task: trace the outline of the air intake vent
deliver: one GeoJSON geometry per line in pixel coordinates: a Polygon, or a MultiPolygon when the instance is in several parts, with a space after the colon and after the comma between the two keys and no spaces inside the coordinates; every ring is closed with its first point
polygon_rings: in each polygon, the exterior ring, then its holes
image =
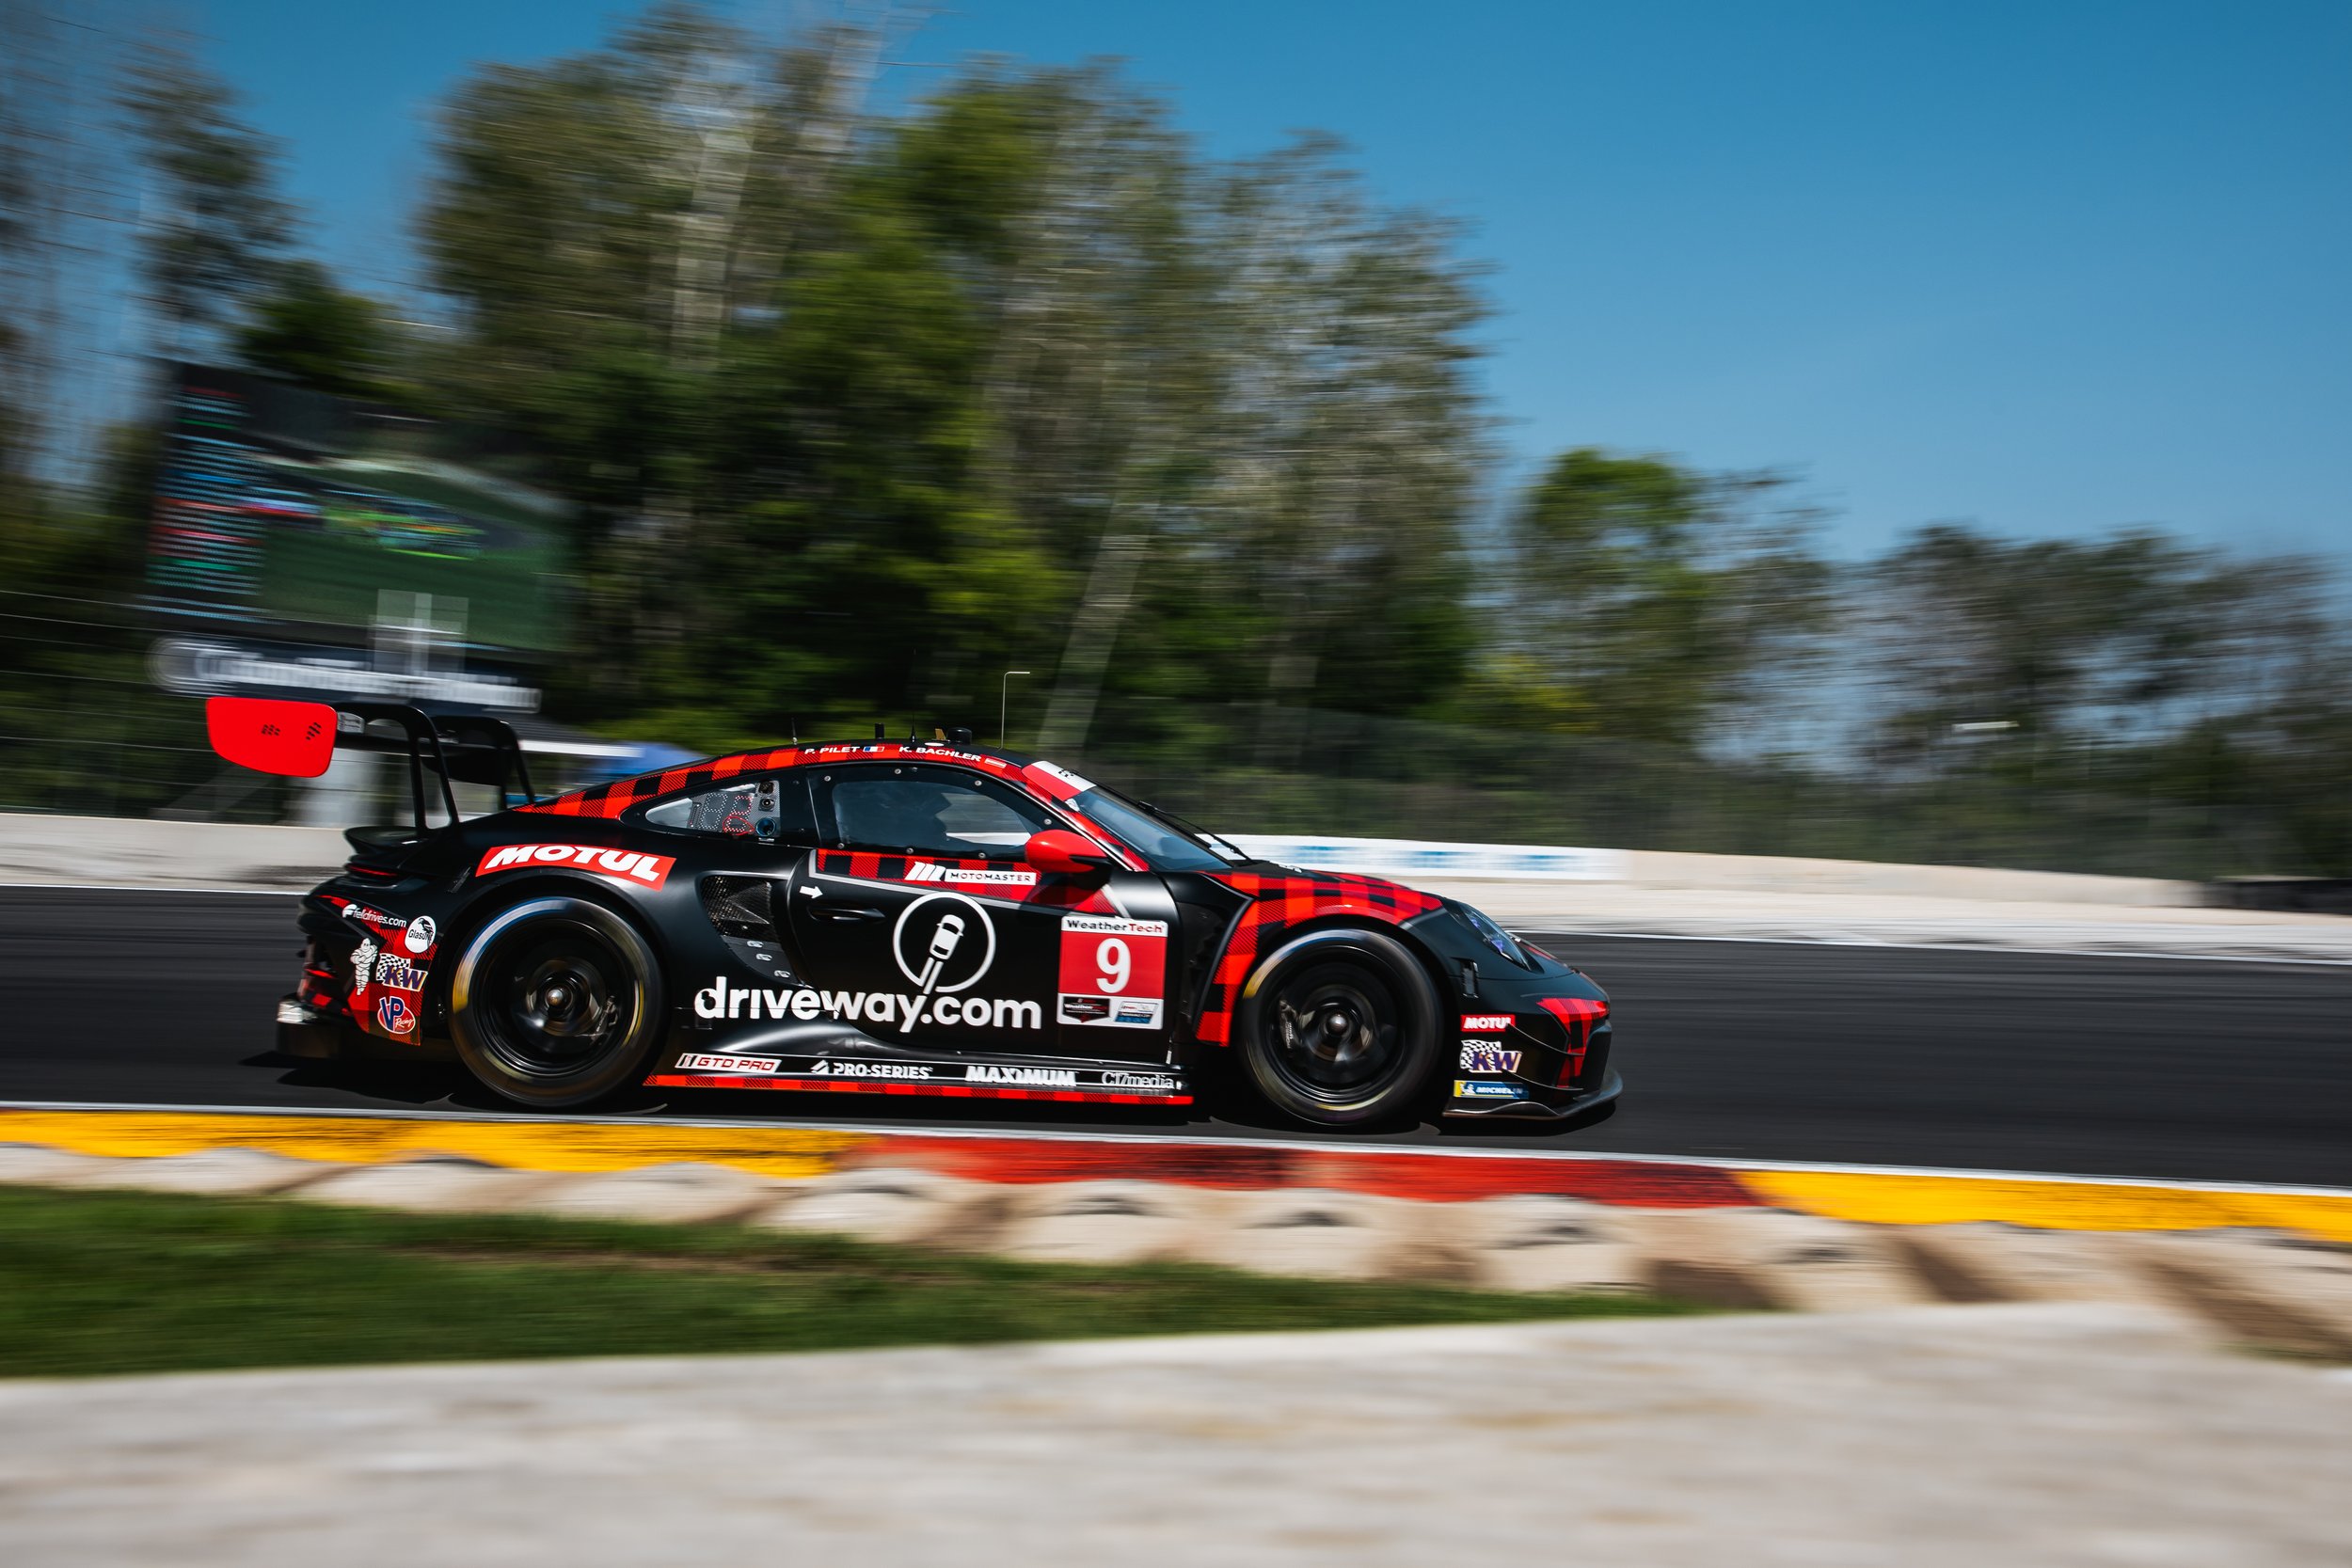
{"type": "Polygon", "coordinates": [[[707,914],[714,927],[724,935],[758,940],[772,940],[775,936],[771,909],[772,882],[765,879],[713,877],[702,880],[700,889],[707,914]]]}

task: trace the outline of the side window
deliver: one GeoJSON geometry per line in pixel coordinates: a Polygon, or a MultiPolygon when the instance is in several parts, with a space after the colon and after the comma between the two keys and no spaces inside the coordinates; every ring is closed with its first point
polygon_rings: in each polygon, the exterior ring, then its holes
{"type": "Polygon", "coordinates": [[[642,819],[649,825],[675,832],[751,839],[760,843],[807,847],[817,844],[818,837],[806,775],[789,773],[669,798],[645,809],[642,819]]]}
{"type": "Polygon", "coordinates": [[[956,768],[912,765],[842,768],[829,771],[820,784],[831,807],[834,843],[850,848],[959,859],[1020,860],[1028,836],[1054,823],[1044,808],[1001,784],[956,768]]]}

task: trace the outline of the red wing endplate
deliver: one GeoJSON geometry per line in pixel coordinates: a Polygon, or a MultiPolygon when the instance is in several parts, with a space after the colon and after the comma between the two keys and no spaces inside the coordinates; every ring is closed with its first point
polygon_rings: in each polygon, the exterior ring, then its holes
{"type": "Polygon", "coordinates": [[[215,696],[207,700],[206,714],[210,744],[228,762],[261,772],[297,778],[318,777],[328,768],[336,743],[337,711],[328,705],[297,701],[215,696]]]}

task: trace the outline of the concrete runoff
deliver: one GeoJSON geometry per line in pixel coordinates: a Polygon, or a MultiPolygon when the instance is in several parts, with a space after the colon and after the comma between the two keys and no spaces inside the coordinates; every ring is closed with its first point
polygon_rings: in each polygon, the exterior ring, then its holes
{"type": "Polygon", "coordinates": [[[285,1193],[318,1178],[334,1167],[260,1149],[225,1148],[145,1159],[106,1161],[67,1180],[66,1185],[210,1196],[265,1196],[285,1193]]]}
{"type": "Polygon", "coordinates": [[[1421,1228],[1414,1211],[1427,1206],[1356,1193],[1300,1188],[1243,1193],[1222,1217],[1222,1224],[1200,1232],[1190,1255],[1194,1260],[1258,1273],[1339,1280],[1394,1278],[1421,1273],[1403,1253],[1408,1234],[1421,1228]]]}
{"type": "Polygon", "coordinates": [[[1200,1233],[1216,1226],[1232,1205],[1231,1196],[1212,1189],[1135,1180],[1099,1180],[1039,1184],[1019,1194],[993,1249],[1004,1256],[1037,1262],[1119,1264],[1180,1259],[1201,1251],[1200,1233]]]}
{"type": "Polygon", "coordinates": [[[2034,1306],[1041,1344],[824,1354],[453,1365],[0,1384],[0,1542],[26,1568],[170,1561],[195,1568],[407,1568],[418,1562],[588,1565],[745,1561],[958,1564],[1549,1564],[1899,1563],[1923,1568],[2229,1564],[2233,1568],[2317,1568],[2352,1560],[2352,1386],[2305,1367],[2220,1356],[2160,1316],[2119,1307],[2034,1306]]]}
{"type": "Polygon", "coordinates": [[[1946,1299],[2022,1302],[2100,1301],[2161,1307],[2172,1305],[2171,1295],[2133,1264],[2116,1235],[2094,1232],[2050,1232],[1986,1223],[1907,1227],[1894,1234],[1898,1244],[1908,1249],[1915,1267],[1927,1277],[1941,1282],[1946,1299]]]}
{"type": "Polygon", "coordinates": [[[1729,1306],[1769,1306],[1813,1311],[1869,1310],[1930,1303],[1938,1299],[1876,1227],[1850,1225],[1807,1214],[1756,1208],[1629,1212],[1651,1286],[1662,1293],[1729,1306]]]}
{"type": "Polygon", "coordinates": [[[2139,1268],[2186,1306],[2235,1338],[2267,1347],[2338,1360],[2352,1360],[2352,1252],[2275,1234],[2211,1232],[2142,1235],[2120,1239],[2118,1243],[2139,1268]]]}
{"type": "Polygon", "coordinates": [[[113,1163],[103,1157],[31,1144],[0,1143],[0,1183],[37,1185],[74,1185],[89,1174],[108,1168],[113,1163]]]}
{"type": "Polygon", "coordinates": [[[580,1176],[528,1194],[511,1208],[557,1217],[675,1224],[692,1224],[741,1218],[773,1203],[781,1191],[780,1184],[729,1166],[694,1163],[680,1163],[580,1176]]]}
{"type": "Polygon", "coordinates": [[[511,1208],[564,1179],[546,1172],[502,1168],[463,1159],[428,1157],[388,1164],[340,1168],[296,1189],[292,1196],[312,1202],[428,1212],[455,1213],[487,1212],[511,1208]]]}
{"type": "Polygon", "coordinates": [[[794,1185],[752,1219],[755,1224],[769,1228],[838,1234],[882,1243],[938,1246],[961,1251],[984,1250],[995,1236],[1010,1201],[993,1184],[961,1180],[917,1169],[867,1168],[848,1170],[794,1185]]]}
{"type": "Polygon", "coordinates": [[[1543,1195],[1516,1195],[1451,1206],[1450,1225],[1470,1250],[1473,1263],[1467,1278],[1481,1288],[1515,1291],[1586,1293],[1628,1293],[1649,1290],[1652,1282],[1639,1245],[1637,1227],[1625,1212],[1570,1197],[1543,1195]]]}

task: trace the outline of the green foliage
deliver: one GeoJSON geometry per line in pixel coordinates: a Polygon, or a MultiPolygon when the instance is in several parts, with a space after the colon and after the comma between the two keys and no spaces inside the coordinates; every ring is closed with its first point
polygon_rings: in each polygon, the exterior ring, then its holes
{"type": "Polygon", "coordinates": [[[1621,457],[1581,447],[1556,458],[1518,509],[1507,542],[1510,589],[1504,633],[1495,639],[1482,691],[1500,712],[1534,728],[1692,747],[1707,739],[1724,708],[1766,688],[1823,624],[1828,571],[1804,549],[1804,514],[1756,515],[1783,482],[1771,476],[1707,476],[1657,457],[1621,457]]]}
{"type": "Polygon", "coordinates": [[[276,147],[238,119],[238,95],[177,46],[151,40],[131,59],[120,97],[148,178],[152,208],[143,215],[138,237],[140,269],[166,330],[167,352],[189,352],[189,331],[225,324],[265,282],[291,238],[294,214],[275,192],[276,147]]]}
{"type": "Polygon", "coordinates": [[[678,1227],[569,1222],[525,1216],[433,1217],[297,1204],[0,1188],[0,1376],[47,1376],[346,1363],[812,1350],[1154,1334],[1284,1330],[1592,1316],[1646,1316],[1692,1309],[1644,1298],[1506,1295],[1433,1287],[1287,1280],[1187,1266],[1070,1267],[955,1257],[732,1227],[678,1227]]]}
{"type": "Polygon", "coordinates": [[[248,318],[234,336],[237,357],[246,368],[329,394],[360,401],[383,401],[394,395],[390,380],[396,348],[390,329],[373,300],[338,288],[324,266],[305,259],[283,266],[275,288],[253,301],[248,318]]]}
{"type": "Polygon", "coordinates": [[[898,716],[977,723],[1003,668],[1059,668],[1057,711],[1118,728],[1124,695],[1158,691],[1314,698],[1397,712],[1423,705],[1468,659],[1461,538],[1477,480],[1481,422],[1463,368],[1481,307],[1442,225],[1375,209],[1320,145],[1230,169],[1202,162],[1167,127],[1165,112],[1099,71],[975,69],[907,114],[873,119],[854,100],[875,40],[850,30],[765,52],[698,12],[665,8],[596,53],[539,67],[485,69],[450,100],[421,230],[437,284],[458,309],[438,384],[456,415],[530,440],[582,511],[589,642],[628,656],[580,661],[560,697],[571,713],[614,727],[665,713],[709,734],[898,716]]]}

